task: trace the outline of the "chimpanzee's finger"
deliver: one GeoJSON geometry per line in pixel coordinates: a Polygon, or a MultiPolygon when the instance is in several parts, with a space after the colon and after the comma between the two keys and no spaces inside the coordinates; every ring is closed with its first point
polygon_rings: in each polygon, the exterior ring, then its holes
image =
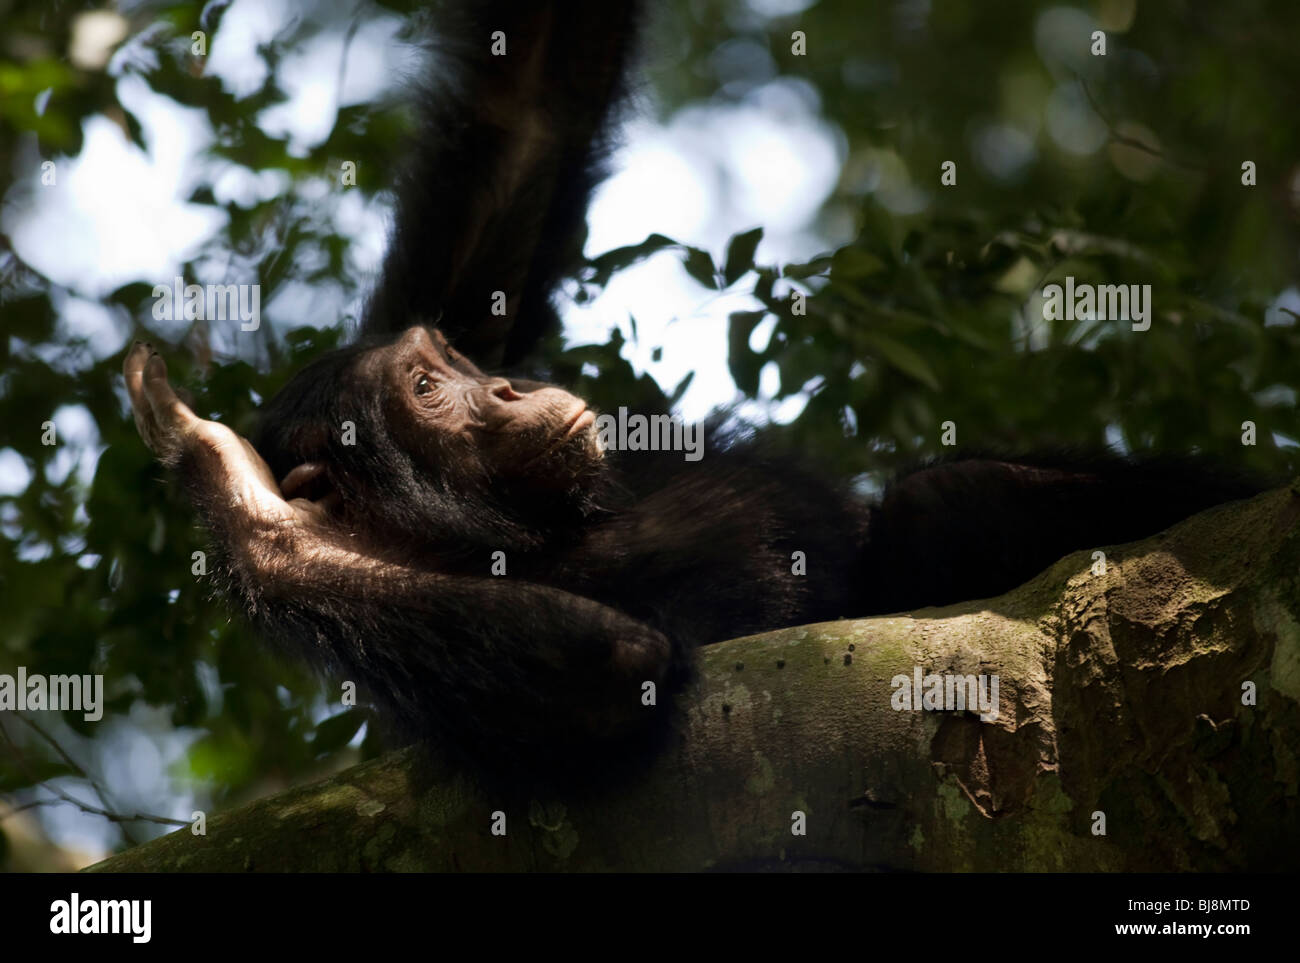
{"type": "Polygon", "coordinates": [[[294,497],[295,493],[308,485],[325,471],[324,463],[317,462],[305,462],[295,467],[284,477],[279,486],[282,494],[286,500],[294,497]]]}
{"type": "Polygon", "coordinates": [[[145,364],[143,374],[143,389],[157,423],[163,430],[181,432],[195,426],[200,420],[189,407],[179,399],[167,380],[166,366],[161,356],[155,353],[150,356],[145,364]]]}
{"type": "Polygon", "coordinates": [[[152,352],[151,346],[141,342],[135,342],[124,360],[123,369],[124,378],[132,408],[132,413],[138,432],[148,447],[155,450],[158,437],[157,427],[150,404],[145,396],[143,384],[143,374],[145,365],[152,352]]]}

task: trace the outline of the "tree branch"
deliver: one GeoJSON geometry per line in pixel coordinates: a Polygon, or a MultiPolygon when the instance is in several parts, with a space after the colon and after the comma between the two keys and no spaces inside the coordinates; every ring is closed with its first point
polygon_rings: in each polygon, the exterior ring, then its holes
{"type": "Polygon", "coordinates": [[[425,771],[407,750],[217,816],[205,838],[178,832],[105,860],[96,870],[653,870],[865,868],[920,870],[1188,870],[1293,868],[1300,847],[1300,493],[1300,484],[1208,511],[1148,540],[1106,550],[1106,574],[1094,574],[1092,552],[1078,552],[1002,598],[901,615],[792,628],[702,649],[700,679],[691,691],[681,740],[634,781],[592,798],[494,799],[461,773],[425,771]],[[971,712],[893,709],[894,677],[912,677],[932,673],[997,674],[1000,712],[987,723],[971,712]],[[496,810],[506,813],[507,835],[490,831],[496,810]],[[793,834],[802,812],[807,834],[793,834]]]}

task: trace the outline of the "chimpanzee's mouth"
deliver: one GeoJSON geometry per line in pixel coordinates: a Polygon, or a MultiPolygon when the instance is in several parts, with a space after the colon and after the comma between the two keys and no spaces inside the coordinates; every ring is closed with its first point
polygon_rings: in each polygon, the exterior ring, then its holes
{"type": "Polygon", "coordinates": [[[542,449],[528,459],[524,464],[526,466],[555,452],[567,442],[594,424],[596,416],[592,410],[583,405],[579,409],[550,440],[542,449]]]}
{"type": "Polygon", "coordinates": [[[596,416],[594,412],[584,406],[567,424],[560,436],[561,441],[570,438],[594,424],[596,416]]]}

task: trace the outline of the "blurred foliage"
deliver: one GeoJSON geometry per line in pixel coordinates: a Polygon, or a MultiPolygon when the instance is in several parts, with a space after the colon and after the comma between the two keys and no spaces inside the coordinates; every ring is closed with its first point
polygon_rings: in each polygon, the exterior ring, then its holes
{"type": "MultiPolygon", "coordinates": [[[[798,12],[779,0],[675,0],[655,19],[648,62],[656,109],[665,117],[692,103],[747,103],[776,81],[799,93],[837,131],[845,156],[839,184],[818,217],[825,236],[854,239],[802,265],[764,262],[761,225],[737,235],[723,252],[700,251],[659,235],[592,260],[576,280],[577,300],[588,300],[628,264],[672,250],[707,301],[711,290],[753,290],[754,308],[730,316],[730,373],[745,396],[756,397],[765,366],[779,376],[775,396],[812,395],[796,421],[770,429],[846,476],[868,475],[937,448],[941,422],[953,421],[964,446],[1121,443],[1134,450],[1208,450],[1257,469],[1297,472],[1296,449],[1274,441],[1299,438],[1300,339],[1293,316],[1269,307],[1295,282],[1300,184],[1300,131],[1293,122],[1300,5],[1284,0],[1053,3],[967,0],[825,1],[798,12]],[[1080,282],[1153,284],[1155,307],[1149,332],[1108,321],[1045,321],[1034,293],[1070,274],[1080,282]],[[1087,53],[1096,26],[1107,29],[1106,57],[1087,53]],[[1058,135],[1052,123],[1075,117],[1081,142],[1058,135]],[[1258,425],[1258,446],[1241,446],[1242,422],[1258,425]],[[957,186],[939,184],[944,161],[957,163],[957,186]],[[1241,185],[1244,160],[1258,165],[1258,186],[1241,185]],[[792,31],[806,34],[807,55],[792,53],[792,31]],[[791,292],[807,293],[806,314],[793,313],[791,292]],[[1080,144],[1099,129],[1095,150],[1080,144]]],[[[183,774],[219,805],[376,751],[349,747],[365,716],[330,710],[321,684],[266,652],[191,573],[191,553],[205,546],[188,506],[136,437],[120,382],[121,352],[98,358],[70,334],[60,312],[72,293],[27,266],[0,235],[0,448],[16,451],[32,475],[24,492],[0,497],[0,672],[105,673],[109,716],[124,717],[137,702],[169,708],[172,725],[199,730],[183,774]],[[103,449],[88,491],[41,439],[42,423],[64,406],[85,406],[103,449]]],[[[140,125],[117,100],[115,73],[137,73],[157,92],[206,113],[216,137],[211,154],[254,171],[283,171],[286,189],[249,207],[215,201],[211,182],[200,178],[190,201],[220,207],[230,219],[183,268],[187,279],[261,283],[263,306],[293,285],[335,289],[340,304],[355,303],[366,287],[332,218],[343,191],[382,192],[399,151],[407,113],[393,98],[341,109],[330,137],[303,154],[258,126],[261,112],[285,100],[278,65],[314,35],[415,4],[304,3],[287,30],[256,51],[270,69],[260,90],[235,98],[190,51],[192,30],[220,34],[224,3],[131,3],[128,37],[108,70],[74,66],[68,55],[74,20],[90,4],[0,1],[0,141],[6,203],[36,182],[40,159],[76,156],[87,116],[104,114],[140,145],[140,125]],[[358,187],[337,187],[338,163],[357,162],[358,187]]],[[[246,430],[258,405],[302,362],[339,341],[346,318],[288,314],[229,348],[201,323],[166,352],[174,381],[192,390],[199,412],[246,430]]],[[[606,344],[568,347],[555,338],[544,360],[552,375],[604,406],[661,407],[679,398],[686,384],[662,388],[623,359],[624,336],[614,331],[606,344]]],[[[50,746],[1,718],[22,756],[0,749],[0,793],[71,771],[50,746]]],[[[152,281],[128,284],[103,299],[122,335],[166,340],[150,319],[152,281]]],[[[101,729],[66,712],[65,725],[93,739],[101,729]]]]}

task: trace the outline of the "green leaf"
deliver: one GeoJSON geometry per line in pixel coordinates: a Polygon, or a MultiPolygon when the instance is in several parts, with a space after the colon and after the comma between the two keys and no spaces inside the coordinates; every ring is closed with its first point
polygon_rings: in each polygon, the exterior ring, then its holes
{"type": "Polygon", "coordinates": [[[851,246],[839,249],[834,255],[831,262],[831,276],[838,280],[854,280],[870,276],[885,270],[886,266],[881,258],[861,248],[851,246]]]}
{"type": "Polygon", "coordinates": [[[759,227],[732,237],[729,243],[724,272],[725,285],[729,286],[737,281],[741,276],[754,267],[754,254],[763,234],[763,229],[759,227]]]}
{"type": "Polygon", "coordinates": [[[718,271],[710,255],[706,252],[698,248],[686,247],[685,252],[684,266],[688,274],[695,280],[705,287],[719,290],[718,271]]]}
{"type": "Polygon", "coordinates": [[[940,391],[939,381],[927,362],[915,351],[906,345],[876,331],[867,331],[860,336],[879,356],[891,366],[915,379],[935,391],[940,391]]]}
{"type": "Polygon", "coordinates": [[[603,287],[613,274],[657,253],[666,249],[683,247],[677,242],[661,234],[654,233],[638,244],[620,247],[609,251],[591,260],[588,265],[594,273],[587,281],[603,287]]]}
{"type": "Polygon", "coordinates": [[[752,351],[748,343],[754,328],[769,312],[761,311],[734,312],[729,316],[728,337],[729,344],[728,355],[728,367],[740,391],[753,396],[758,391],[759,373],[765,358],[752,351]]]}
{"type": "Polygon", "coordinates": [[[826,273],[831,267],[833,256],[829,254],[824,254],[802,264],[792,264],[783,266],[781,277],[798,280],[826,273]]]}
{"type": "Polygon", "coordinates": [[[366,720],[365,712],[358,708],[350,708],[341,713],[323,720],[317,727],[312,742],[312,747],[316,754],[331,753],[347,745],[356,734],[366,720]]]}
{"type": "Polygon", "coordinates": [[[671,394],[668,402],[670,407],[676,406],[691,384],[695,376],[695,370],[687,373],[680,382],[676,385],[671,394]]]}

